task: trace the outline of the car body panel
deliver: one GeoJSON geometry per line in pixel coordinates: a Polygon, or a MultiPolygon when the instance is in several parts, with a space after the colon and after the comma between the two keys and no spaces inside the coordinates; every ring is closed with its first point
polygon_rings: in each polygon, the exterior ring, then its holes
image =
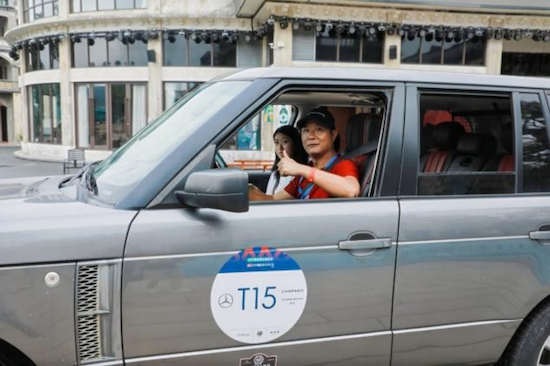
{"type": "MultiPolygon", "coordinates": [[[[67,179],[63,177],[51,177],[40,180],[36,184],[28,186],[22,184],[16,185],[24,190],[15,198],[0,200],[0,246],[2,250],[0,265],[9,265],[114,258],[121,258],[128,228],[137,211],[118,210],[84,203],[62,193],[59,189],[60,182],[67,179]]],[[[12,180],[11,185],[16,186],[12,180]]]]}
{"type": "Polygon", "coordinates": [[[392,366],[427,366],[460,365],[493,365],[496,360],[502,353],[515,331],[520,324],[522,320],[470,323],[438,327],[415,329],[411,331],[394,331],[394,345],[392,351],[392,366]]]}
{"type": "MultiPolygon", "coordinates": [[[[550,271],[547,264],[550,260],[550,247],[529,239],[529,232],[537,230],[541,224],[550,223],[550,197],[509,197],[489,197],[406,199],[400,200],[401,210],[400,235],[397,261],[393,323],[393,330],[430,327],[493,320],[521,320],[541,301],[550,294],[550,271]]],[[[457,334],[451,337],[471,339],[479,332],[479,327],[447,329],[448,335],[455,329],[457,334]]],[[[403,348],[417,334],[405,333],[393,341],[397,350],[403,348]]],[[[424,336],[424,345],[438,345],[441,339],[437,332],[427,332],[424,336]]],[[[497,360],[507,343],[503,343],[493,354],[493,361],[497,360]]],[[[510,336],[508,329],[496,327],[492,331],[503,330],[499,337],[505,338],[510,336]]],[[[472,352],[476,346],[471,342],[472,352]]]]}
{"type": "Polygon", "coordinates": [[[166,355],[162,357],[145,357],[125,360],[127,365],[146,366],[161,366],[178,365],[199,366],[222,365],[239,365],[241,360],[251,359],[254,355],[263,354],[267,356],[276,356],[278,365],[308,366],[329,365],[362,366],[367,365],[388,365],[388,359],[389,345],[391,341],[391,336],[389,332],[366,335],[330,339],[313,340],[309,342],[290,344],[283,342],[266,345],[262,347],[232,348],[210,353],[202,352],[166,355]]]}
{"type": "MultiPolygon", "coordinates": [[[[350,252],[338,249],[338,242],[347,240],[352,233],[370,231],[378,237],[395,241],[397,230],[398,208],[396,200],[372,200],[342,201],[334,200],[321,202],[252,205],[249,212],[236,214],[212,210],[148,210],[140,212],[133,224],[129,234],[123,274],[123,326],[125,358],[130,359],[138,357],[246,346],[226,336],[219,328],[213,318],[209,300],[213,281],[223,264],[237,252],[248,247],[261,246],[275,247],[289,254],[301,267],[306,277],[308,292],[306,307],[298,323],[276,342],[296,341],[318,338],[389,331],[390,327],[395,247],[374,251],[367,256],[354,256],[350,252]],[[321,214],[324,224],[318,225],[321,214]]],[[[360,353],[349,357],[365,357],[376,350],[365,344],[360,353]]],[[[309,362],[322,362],[322,358],[313,355],[309,362]]],[[[384,362],[375,365],[389,364],[389,352],[384,362]]],[[[295,352],[304,352],[298,346],[295,352]]]]}
{"type": "Polygon", "coordinates": [[[0,267],[0,320],[1,338],[18,349],[38,365],[51,366],[76,365],[76,359],[74,317],[74,289],[75,267],[74,263],[54,265],[10,267],[0,267]],[[45,275],[52,272],[57,273],[59,277],[59,283],[52,287],[47,285],[45,281],[45,275]]]}

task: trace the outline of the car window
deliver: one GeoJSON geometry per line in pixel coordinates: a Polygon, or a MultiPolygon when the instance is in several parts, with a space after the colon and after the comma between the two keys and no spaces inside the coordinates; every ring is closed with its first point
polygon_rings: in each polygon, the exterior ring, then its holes
{"type": "Polygon", "coordinates": [[[524,192],[546,192],[550,191],[550,153],[548,133],[545,119],[539,94],[531,93],[520,93],[521,113],[521,118],[523,150],[523,186],[524,192]]]}
{"type": "Polygon", "coordinates": [[[276,129],[284,125],[292,125],[296,116],[296,108],[290,104],[276,105],[270,104],[266,106],[226,141],[219,149],[219,153],[227,163],[229,167],[248,168],[270,168],[273,161],[273,141],[271,136],[276,129]]]}
{"type": "Polygon", "coordinates": [[[420,116],[419,120],[420,138],[419,165],[417,191],[419,195],[453,195],[513,193],[515,189],[514,144],[514,133],[511,94],[479,94],[451,92],[447,93],[423,91],[420,96],[420,116]]]}
{"type": "Polygon", "coordinates": [[[114,204],[124,197],[135,186],[143,179],[182,142],[182,137],[191,134],[202,124],[237,97],[251,83],[247,81],[224,81],[213,83],[205,84],[188,94],[156,120],[144,128],[131,139],[121,148],[97,166],[94,173],[97,184],[98,199],[104,203],[114,204]]]}
{"type": "Polygon", "coordinates": [[[348,154],[354,153],[352,160],[358,164],[361,187],[361,196],[369,196],[370,182],[374,181],[378,152],[377,147],[383,134],[387,110],[387,100],[382,91],[348,92],[298,91],[294,90],[285,94],[280,95],[277,100],[266,106],[235,133],[227,137],[217,150],[230,168],[237,168],[249,171],[250,182],[265,192],[276,156],[273,134],[279,127],[286,125],[295,126],[298,115],[302,116],[312,109],[325,106],[334,118],[335,126],[339,136],[339,147],[338,151],[343,158],[351,158],[348,154]],[[363,146],[374,143],[375,149],[365,154],[356,152],[363,146]],[[260,176],[257,172],[266,173],[260,176]]]}

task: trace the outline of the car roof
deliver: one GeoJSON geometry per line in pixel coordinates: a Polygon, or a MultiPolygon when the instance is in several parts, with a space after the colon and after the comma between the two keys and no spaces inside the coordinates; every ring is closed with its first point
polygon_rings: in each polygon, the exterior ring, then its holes
{"type": "Polygon", "coordinates": [[[313,68],[307,67],[270,67],[268,68],[255,68],[238,71],[222,77],[223,80],[247,80],[268,78],[289,79],[318,79],[333,80],[397,82],[448,84],[521,88],[550,89],[550,79],[534,77],[524,77],[504,75],[494,75],[454,72],[437,72],[413,70],[399,70],[364,68],[317,67],[313,68]]]}

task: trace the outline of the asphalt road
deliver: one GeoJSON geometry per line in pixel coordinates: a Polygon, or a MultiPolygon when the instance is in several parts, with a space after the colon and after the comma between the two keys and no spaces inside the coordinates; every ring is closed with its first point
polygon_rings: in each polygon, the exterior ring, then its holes
{"type": "Polygon", "coordinates": [[[61,163],[51,163],[34,161],[19,159],[14,157],[13,153],[19,149],[18,147],[6,146],[0,146],[0,179],[40,176],[63,175],[63,168],[61,163]]]}

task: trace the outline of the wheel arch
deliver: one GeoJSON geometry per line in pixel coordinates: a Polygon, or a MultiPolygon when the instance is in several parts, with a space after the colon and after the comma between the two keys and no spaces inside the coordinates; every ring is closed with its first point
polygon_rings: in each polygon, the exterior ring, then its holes
{"type": "Polygon", "coordinates": [[[7,362],[6,366],[13,364],[13,365],[24,366],[37,366],[30,358],[17,348],[5,340],[0,338],[0,365],[5,365],[1,362],[7,362]]]}

